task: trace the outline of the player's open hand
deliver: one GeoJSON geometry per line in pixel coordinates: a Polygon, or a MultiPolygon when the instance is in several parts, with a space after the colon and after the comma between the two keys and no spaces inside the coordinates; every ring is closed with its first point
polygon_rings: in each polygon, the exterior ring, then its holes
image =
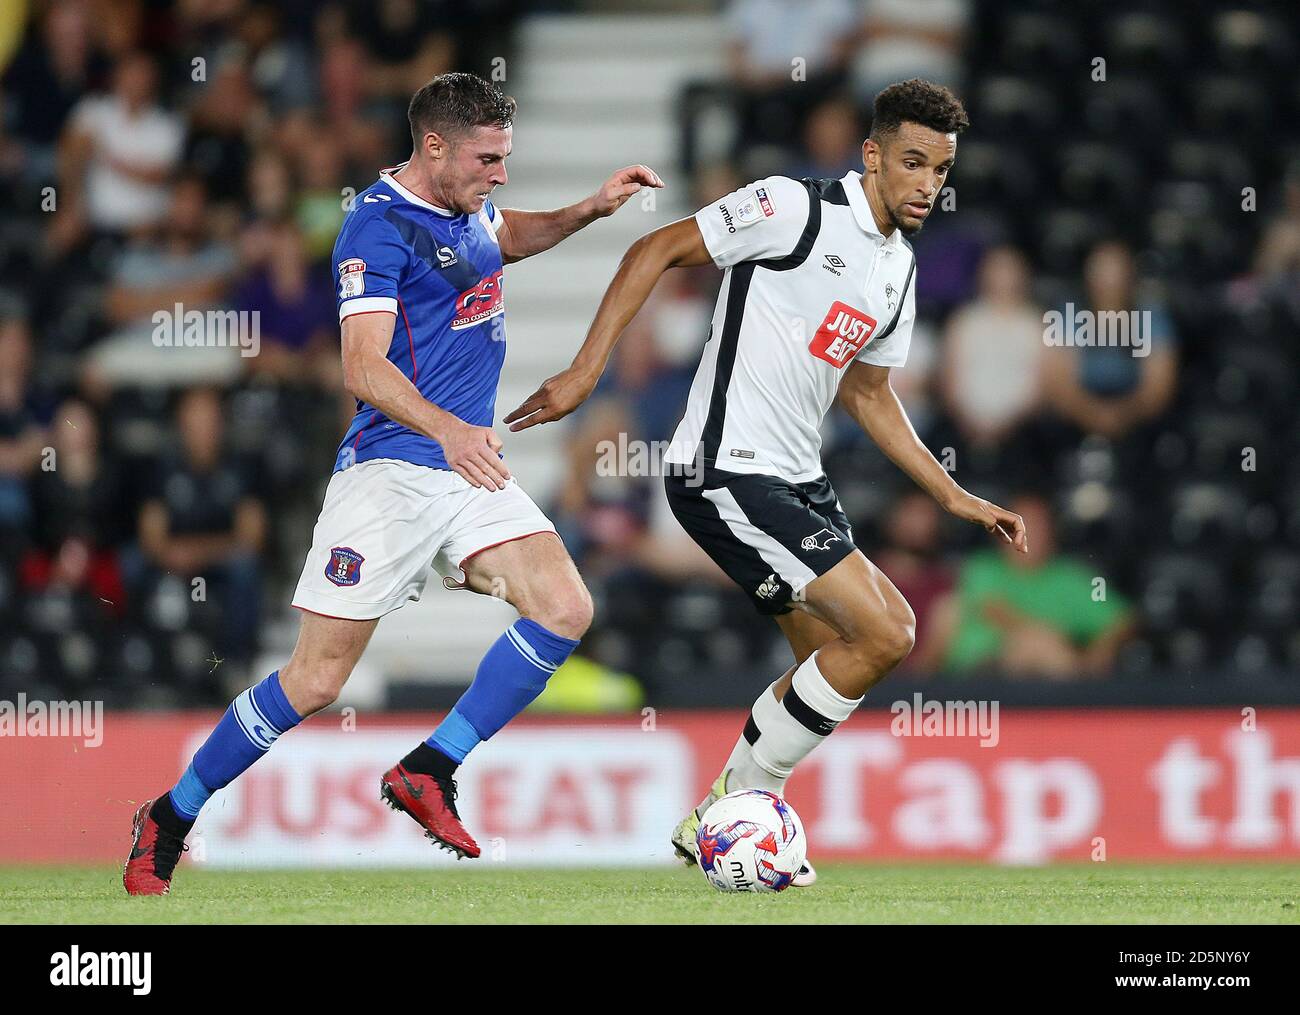
{"type": "Polygon", "coordinates": [[[643,165],[636,165],[621,169],[613,174],[592,197],[594,211],[599,218],[613,214],[633,195],[645,187],[660,188],[664,186],[663,182],[655,172],[643,165]]]}
{"type": "Polygon", "coordinates": [[[560,419],[572,412],[588,398],[595,386],[598,376],[594,377],[588,372],[571,367],[548,379],[518,407],[503,418],[513,433],[535,425],[560,419]]]}
{"type": "Polygon", "coordinates": [[[955,516],[982,526],[991,533],[996,533],[1019,552],[1028,553],[1027,535],[1023,519],[1018,515],[986,500],[974,496],[963,491],[952,504],[947,505],[947,510],[955,516]]]}
{"type": "Polygon", "coordinates": [[[493,491],[504,489],[511,477],[509,471],[498,455],[504,444],[491,428],[475,426],[457,420],[448,431],[440,435],[439,441],[448,464],[453,470],[473,486],[493,491]]]}

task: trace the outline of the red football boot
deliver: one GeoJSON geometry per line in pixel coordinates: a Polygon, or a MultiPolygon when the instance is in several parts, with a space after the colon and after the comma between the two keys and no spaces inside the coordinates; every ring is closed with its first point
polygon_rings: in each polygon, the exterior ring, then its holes
{"type": "Polygon", "coordinates": [[[480,856],[480,848],[461,823],[455,804],[457,790],[454,779],[439,779],[425,774],[410,772],[399,763],[381,777],[381,796],[391,808],[408,814],[424,828],[426,836],[460,857],[476,858],[480,856]]]}
{"type": "Polygon", "coordinates": [[[132,848],[124,866],[123,881],[127,893],[131,895],[165,895],[169,893],[173,872],[182,852],[188,850],[183,839],[162,828],[148,814],[154,801],[150,800],[141,805],[134,815],[132,848]]]}

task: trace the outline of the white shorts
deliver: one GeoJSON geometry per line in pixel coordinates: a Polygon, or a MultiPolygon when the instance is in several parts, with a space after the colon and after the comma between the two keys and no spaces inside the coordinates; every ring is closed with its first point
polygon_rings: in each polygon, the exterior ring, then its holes
{"type": "Polygon", "coordinates": [[[389,459],[365,460],[332,475],[313,535],[313,543],[292,601],[292,606],[331,617],[360,620],[378,618],[422,596],[431,563],[442,576],[457,579],[463,562],[487,548],[537,533],[556,531],[552,523],[513,478],[504,490],[491,491],[474,487],[456,473],[389,459]]]}

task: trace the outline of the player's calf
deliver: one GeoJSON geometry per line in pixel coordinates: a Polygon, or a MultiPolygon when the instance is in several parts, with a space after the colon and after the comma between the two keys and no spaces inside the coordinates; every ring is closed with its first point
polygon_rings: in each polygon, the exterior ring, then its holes
{"type": "Polygon", "coordinates": [[[463,856],[479,856],[478,846],[460,822],[455,806],[455,771],[477,745],[493,736],[542,693],[548,680],[577,647],[592,618],[591,598],[559,540],[551,533],[539,533],[495,546],[462,562],[468,588],[487,594],[503,594],[522,616],[487,650],[472,683],[434,733],[384,776],[380,792],[390,805],[411,815],[435,841],[463,856]]]}
{"type": "Polygon", "coordinates": [[[304,614],[296,649],[286,666],[237,696],[196,754],[176,785],[137,814],[132,851],[124,871],[124,884],[130,894],[166,894],[184,839],[209,798],[258,761],[281,736],[299,724],[306,716],[333,702],[377,624],[375,620],[353,621],[308,614],[304,614]]]}
{"type": "Polygon", "coordinates": [[[286,697],[277,671],[236,697],[172,790],[136,811],[133,848],[124,868],[124,884],[129,894],[166,894],[185,839],[207,800],[262,757],[279,737],[303,721],[286,697]]]}
{"type": "Polygon", "coordinates": [[[913,648],[915,637],[915,615],[906,600],[886,577],[859,552],[855,552],[807,587],[801,607],[838,635],[818,648],[820,670],[837,693],[850,698],[860,698],[905,659],[913,648]]]}

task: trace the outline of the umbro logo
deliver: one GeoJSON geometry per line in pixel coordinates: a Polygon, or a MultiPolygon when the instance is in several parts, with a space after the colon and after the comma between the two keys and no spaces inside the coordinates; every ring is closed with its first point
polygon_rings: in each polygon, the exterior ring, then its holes
{"type": "Polygon", "coordinates": [[[823,267],[827,270],[838,276],[842,275],[841,269],[846,268],[846,262],[837,255],[827,253],[823,267]]]}
{"type": "Polygon", "coordinates": [[[380,201],[391,201],[391,197],[387,195],[375,193],[364,196],[363,201],[365,203],[377,203],[380,201]]]}

